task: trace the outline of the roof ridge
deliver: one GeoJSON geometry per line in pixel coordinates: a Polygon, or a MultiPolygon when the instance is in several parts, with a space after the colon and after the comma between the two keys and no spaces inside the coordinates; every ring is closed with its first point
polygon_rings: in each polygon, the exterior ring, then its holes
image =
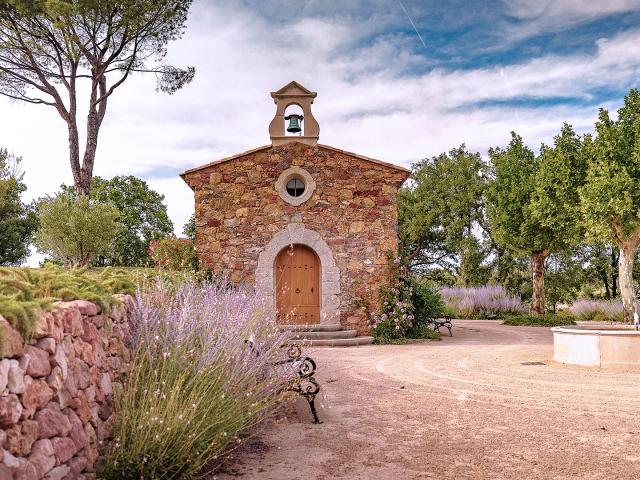
{"type": "MultiPolygon", "coordinates": [[[[206,168],[237,159],[244,156],[270,148],[279,148],[283,145],[276,146],[269,144],[239,153],[189,169],[180,174],[183,179],[188,174],[202,170],[206,168]]],[[[366,161],[408,173],[411,173],[411,170],[405,167],[351,152],[327,145],[321,144],[317,144],[317,147],[320,148],[340,153],[366,161]]],[[[298,143],[302,145],[308,146],[307,144],[294,140],[290,143],[298,143]]]]}
{"type": "Polygon", "coordinates": [[[305,95],[312,95],[315,97],[317,93],[311,91],[293,79],[292,81],[287,84],[274,92],[270,92],[272,96],[285,94],[286,91],[293,87],[295,87],[303,91],[305,95]]]}

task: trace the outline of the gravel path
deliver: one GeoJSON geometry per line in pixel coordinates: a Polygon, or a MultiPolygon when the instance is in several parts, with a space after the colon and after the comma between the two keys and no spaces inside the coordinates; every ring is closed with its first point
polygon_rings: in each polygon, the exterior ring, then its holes
{"type": "Polygon", "coordinates": [[[547,328],[501,326],[499,321],[455,321],[454,338],[444,337],[442,341],[398,346],[376,346],[316,349],[312,354],[319,366],[318,377],[324,392],[320,414],[325,424],[312,425],[304,405],[299,404],[295,414],[270,426],[236,455],[237,460],[216,478],[228,480],[234,478],[270,480],[309,479],[327,480],[332,479],[640,479],[640,370],[604,369],[565,366],[552,363],[552,335],[547,328]]]}

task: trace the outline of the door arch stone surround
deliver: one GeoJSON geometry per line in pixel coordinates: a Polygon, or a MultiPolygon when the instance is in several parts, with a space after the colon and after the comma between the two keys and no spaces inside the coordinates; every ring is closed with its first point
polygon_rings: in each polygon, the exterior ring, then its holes
{"type": "Polygon", "coordinates": [[[276,234],[260,253],[258,259],[258,263],[255,273],[255,283],[256,289],[266,300],[269,307],[275,312],[275,275],[274,266],[277,255],[285,248],[293,244],[302,244],[312,249],[319,256],[321,273],[320,284],[320,324],[327,325],[336,325],[340,323],[340,271],[336,265],[331,249],[318,232],[306,228],[302,223],[292,223],[276,234]]]}

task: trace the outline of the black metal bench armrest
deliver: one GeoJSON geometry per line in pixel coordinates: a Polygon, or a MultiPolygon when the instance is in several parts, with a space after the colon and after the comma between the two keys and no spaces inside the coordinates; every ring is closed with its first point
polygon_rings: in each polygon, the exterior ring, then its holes
{"type": "Polygon", "coordinates": [[[440,327],[444,327],[448,329],[450,336],[452,336],[452,331],[453,325],[451,319],[448,317],[444,317],[442,318],[435,318],[431,319],[430,323],[432,323],[434,327],[434,330],[440,332],[440,327]]]}

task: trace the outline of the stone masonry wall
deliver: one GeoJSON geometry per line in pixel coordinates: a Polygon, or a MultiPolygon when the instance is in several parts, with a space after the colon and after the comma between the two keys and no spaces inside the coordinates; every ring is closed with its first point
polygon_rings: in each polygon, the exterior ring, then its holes
{"type": "Polygon", "coordinates": [[[0,315],[0,328],[3,338],[0,366],[0,440],[2,456],[0,464],[0,480],[17,479],[74,479],[93,478],[113,422],[111,398],[114,383],[119,382],[126,371],[129,359],[127,341],[129,333],[127,319],[132,303],[131,296],[118,296],[123,304],[111,309],[107,318],[101,314],[100,307],[92,303],[80,300],[57,303],[51,312],[44,313],[38,318],[34,338],[25,345],[22,336],[0,315]]]}
{"type": "Polygon", "coordinates": [[[385,164],[373,162],[329,147],[304,145],[295,141],[284,145],[260,149],[226,162],[218,163],[184,175],[185,180],[195,192],[196,224],[196,248],[202,263],[217,271],[227,271],[234,282],[253,282],[259,254],[273,237],[292,223],[302,223],[305,228],[318,232],[331,249],[340,273],[340,321],[343,328],[355,328],[360,335],[368,332],[365,316],[355,300],[363,294],[375,297],[380,285],[387,282],[387,253],[397,253],[397,219],[396,192],[409,174],[405,171],[385,164]],[[290,205],[280,197],[274,186],[280,174],[294,165],[308,171],[316,182],[316,188],[311,198],[299,206],[290,205]]]}

